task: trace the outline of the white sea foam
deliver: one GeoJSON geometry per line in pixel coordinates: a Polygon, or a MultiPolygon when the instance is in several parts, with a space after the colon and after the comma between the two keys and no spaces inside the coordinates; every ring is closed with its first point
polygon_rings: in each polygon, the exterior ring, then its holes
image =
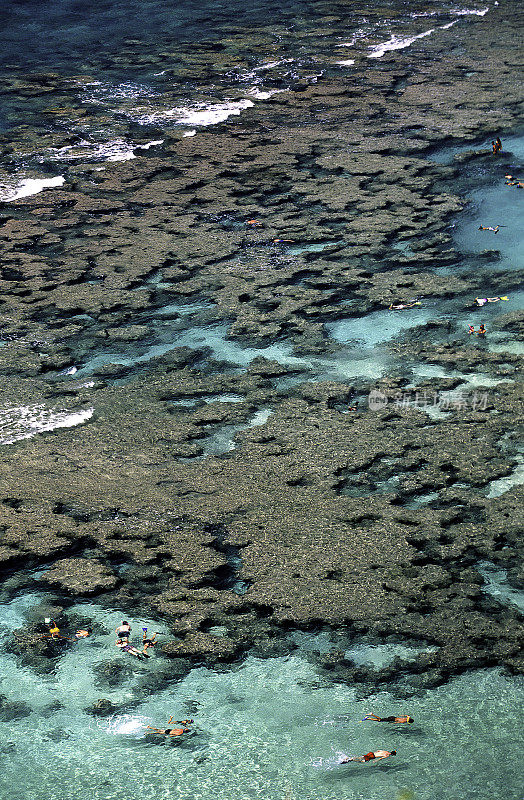
{"type": "Polygon", "coordinates": [[[154,146],[162,144],[164,140],[156,140],[140,145],[134,145],[120,138],[104,142],[93,142],[82,140],[74,145],[70,145],[59,148],[50,148],[40,157],[40,161],[52,160],[57,161],[72,161],[76,160],[91,161],[98,161],[102,160],[111,162],[126,161],[136,158],[134,150],[147,150],[154,146]]]}
{"type": "Polygon", "coordinates": [[[163,144],[164,140],[164,139],[160,140],[155,140],[145,144],[136,146],[135,149],[142,149],[147,150],[154,146],[157,146],[163,144]]]}
{"type": "Polygon", "coordinates": [[[243,99],[236,101],[231,101],[209,105],[199,104],[193,107],[180,107],[172,109],[166,112],[165,116],[169,118],[175,118],[176,124],[184,124],[202,126],[207,126],[217,124],[226,120],[231,116],[239,116],[243,110],[254,106],[253,100],[243,99]]]}
{"type": "Polygon", "coordinates": [[[107,161],[113,162],[128,161],[136,158],[135,154],[134,154],[133,150],[125,150],[127,151],[122,151],[118,153],[114,153],[111,155],[107,156],[107,161]]]}
{"type": "Polygon", "coordinates": [[[349,59],[347,60],[337,61],[336,64],[340,66],[351,66],[355,64],[355,60],[353,59],[349,59]]]}
{"type": "Polygon", "coordinates": [[[0,444],[10,444],[36,435],[43,432],[62,428],[73,427],[85,422],[92,417],[94,409],[92,408],[76,412],[58,412],[46,408],[41,403],[30,406],[10,407],[0,410],[0,444]]]}
{"type": "Polygon", "coordinates": [[[386,42],[378,45],[372,48],[372,52],[368,54],[368,58],[381,58],[386,52],[398,50],[408,47],[417,40],[431,35],[435,29],[433,28],[418,35],[410,37],[398,37],[394,35],[386,42]]]}
{"type": "Polygon", "coordinates": [[[272,69],[283,64],[291,63],[296,60],[293,58],[286,58],[288,59],[283,59],[275,61],[271,61],[254,68],[252,71],[257,72],[272,69]]]}
{"type": "Polygon", "coordinates": [[[267,90],[255,87],[254,87],[249,90],[248,94],[256,100],[261,100],[261,101],[269,99],[273,96],[280,93],[287,91],[287,89],[281,89],[267,90]]]}
{"type": "Polygon", "coordinates": [[[441,30],[445,30],[450,28],[459,22],[459,20],[456,20],[441,26],[440,27],[441,30]]]}
{"type": "Polygon", "coordinates": [[[488,13],[490,7],[486,7],[486,8],[482,10],[468,9],[455,10],[450,12],[452,14],[458,16],[466,16],[470,15],[483,16],[488,13]]]}
{"type": "Polygon", "coordinates": [[[145,725],[144,721],[127,714],[112,718],[109,723],[108,732],[113,735],[130,735],[143,734],[145,729],[145,725]]]}
{"type": "Polygon", "coordinates": [[[196,130],[194,129],[186,131],[182,134],[183,136],[184,137],[192,137],[196,135],[196,130]]]}
{"type": "Polygon", "coordinates": [[[0,187],[0,201],[9,202],[22,198],[34,195],[48,188],[58,187],[63,185],[65,181],[64,176],[55,176],[57,177],[46,179],[25,179],[16,187],[0,187]]]}

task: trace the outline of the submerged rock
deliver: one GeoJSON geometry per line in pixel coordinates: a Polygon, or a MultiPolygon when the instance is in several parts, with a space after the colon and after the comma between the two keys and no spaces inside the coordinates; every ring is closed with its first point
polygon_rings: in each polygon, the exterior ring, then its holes
{"type": "Polygon", "coordinates": [[[92,559],[78,558],[67,558],[56,562],[52,568],[43,573],[42,580],[50,585],[59,587],[63,592],[79,595],[95,595],[115,588],[118,582],[118,577],[105,565],[92,559]]]}

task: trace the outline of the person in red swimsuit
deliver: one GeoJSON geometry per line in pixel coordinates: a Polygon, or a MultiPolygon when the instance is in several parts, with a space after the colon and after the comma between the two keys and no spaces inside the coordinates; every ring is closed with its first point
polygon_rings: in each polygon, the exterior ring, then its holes
{"type": "Polygon", "coordinates": [[[351,756],[342,758],[339,763],[343,764],[353,762],[365,763],[372,760],[380,760],[396,754],[396,750],[392,751],[379,750],[377,751],[372,751],[364,755],[358,756],[351,756]]]}
{"type": "MultiPolygon", "coordinates": [[[[194,720],[184,720],[180,722],[173,722],[173,716],[171,716],[167,724],[166,728],[163,729],[155,728],[151,726],[145,726],[153,734],[158,734],[168,736],[179,736],[190,731],[189,726],[194,720]],[[169,728],[168,726],[171,724],[180,725],[185,726],[181,728],[169,728]]],[[[149,733],[146,735],[150,735],[149,733]]]]}

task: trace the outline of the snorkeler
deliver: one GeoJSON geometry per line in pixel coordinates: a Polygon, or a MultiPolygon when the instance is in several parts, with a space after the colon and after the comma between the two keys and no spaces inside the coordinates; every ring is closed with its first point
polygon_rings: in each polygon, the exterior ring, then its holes
{"type": "Polygon", "coordinates": [[[486,335],[487,331],[483,323],[481,323],[479,327],[478,334],[479,336],[483,337],[486,335]]]}
{"type": "MultiPolygon", "coordinates": [[[[157,734],[169,736],[179,736],[190,731],[188,727],[176,728],[171,728],[167,727],[173,722],[173,716],[171,716],[168,721],[166,729],[161,729],[150,726],[145,727],[150,730],[152,734],[157,734]]],[[[187,726],[193,723],[192,719],[176,722],[172,724],[178,725],[187,726]]]]}
{"type": "Polygon", "coordinates": [[[115,643],[118,648],[125,652],[138,658],[147,658],[151,657],[145,652],[142,652],[137,648],[129,643],[128,639],[122,639],[118,638],[115,643]]]}
{"type": "Polygon", "coordinates": [[[358,756],[351,756],[342,758],[339,762],[341,764],[352,762],[365,763],[372,760],[380,760],[396,754],[396,750],[392,751],[379,750],[377,751],[372,751],[364,755],[358,756]]]}
{"type": "Polygon", "coordinates": [[[475,333],[475,329],[473,325],[469,325],[468,328],[468,334],[471,335],[475,333]]]}
{"type": "Polygon", "coordinates": [[[484,226],[480,225],[478,229],[478,230],[491,231],[497,234],[501,226],[497,225],[498,226],[484,226]]]}
{"type": "Polygon", "coordinates": [[[120,626],[118,626],[115,630],[119,639],[129,638],[131,633],[131,627],[127,621],[123,621],[120,626]]]}
{"type": "Polygon", "coordinates": [[[92,628],[88,627],[86,629],[82,628],[77,630],[75,634],[75,638],[78,640],[85,638],[86,638],[92,634],[92,628]]]}
{"type": "Polygon", "coordinates": [[[390,716],[382,718],[374,714],[368,714],[364,717],[363,721],[374,721],[390,723],[413,723],[414,719],[410,716],[406,715],[402,716],[390,716]]]}
{"type": "Polygon", "coordinates": [[[147,628],[142,628],[143,632],[143,637],[142,641],[143,647],[143,654],[147,654],[147,648],[152,647],[156,644],[156,638],[159,632],[155,632],[151,637],[147,637],[147,628]]]}
{"type": "Polygon", "coordinates": [[[62,640],[70,641],[69,637],[61,634],[58,626],[55,621],[46,617],[45,622],[49,627],[48,633],[44,635],[43,639],[48,636],[55,640],[64,639],[62,640]]]}
{"type": "Polygon", "coordinates": [[[394,301],[389,305],[389,310],[403,310],[412,307],[416,305],[421,305],[420,301],[415,300],[405,301],[397,300],[399,301],[394,301]]]}

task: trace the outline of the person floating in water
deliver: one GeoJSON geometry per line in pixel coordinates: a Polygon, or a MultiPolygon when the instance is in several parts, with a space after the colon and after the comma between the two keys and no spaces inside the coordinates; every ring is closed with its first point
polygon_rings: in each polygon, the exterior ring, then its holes
{"type": "Polygon", "coordinates": [[[498,226],[484,226],[480,225],[478,229],[479,230],[487,231],[491,231],[497,234],[501,226],[497,225],[498,226]]]}
{"type": "Polygon", "coordinates": [[[407,301],[398,300],[392,302],[389,307],[389,310],[403,310],[412,307],[416,305],[421,305],[420,301],[415,300],[411,300],[407,301]]]}
{"type": "Polygon", "coordinates": [[[189,727],[194,721],[191,719],[173,723],[173,716],[171,716],[168,721],[166,728],[162,729],[149,726],[145,727],[151,731],[151,734],[156,734],[168,736],[179,736],[190,731],[189,727]],[[185,726],[183,727],[168,728],[170,724],[185,726]]]}
{"type": "Polygon", "coordinates": [[[469,325],[468,330],[468,334],[470,335],[475,334],[475,329],[473,325],[469,325]]]}
{"type": "Polygon", "coordinates": [[[153,647],[156,643],[156,638],[159,632],[155,632],[151,637],[147,637],[147,628],[142,628],[143,632],[143,637],[142,641],[143,649],[142,653],[147,655],[147,651],[149,647],[153,647]]]}
{"type": "Polygon", "coordinates": [[[50,619],[46,619],[45,622],[49,627],[47,635],[51,636],[51,638],[56,640],[59,639],[66,639],[69,637],[65,637],[60,634],[60,630],[58,626],[55,621],[50,619]]]}
{"type": "Polygon", "coordinates": [[[146,653],[141,651],[133,645],[130,644],[127,638],[122,639],[118,638],[115,643],[118,648],[123,652],[127,653],[134,656],[138,658],[149,658],[150,656],[146,653]]]}
{"type": "Polygon", "coordinates": [[[482,306],[488,303],[492,303],[500,301],[507,301],[509,300],[508,296],[497,296],[499,297],[479,298],[475,298],[476,302],[478,306],[482,306]]]}
{"type": "Polygon", "coordinates": [[[483,323],[481,323],[479,327],[478,334],[479,336],[483,337],[486,335],[487,331],[483,323]]]}
{"type": "Polygon", "coordinates": [[[120,626],[115,629],[119,639],[129,639],[131,632],[131,627],[127,621],[123,621],[120,626]]]}
{"type": "Polygon", "coordinates": [[[86,638],[92,634],[92,628],[88,627],[86,628],[78,629],[75,634],[75,638],[79,640],[85,638],[86,638]]]}
{"type": "Polygon", "coordinates": [[[363,721],[374,721],[390,723],[413,723],[414,719],[410,716],[406,715],[400,716],[396,716],[380,717],[374,714],[368,714],[364,717],[363,721]]]}
{"type": "Polygon", "coordinates": [[[343,764],[351,762],[365,763],[372,760],[380,760],[396,754],[395,750],[392,751],[378,750],[376,751],[372,751],[366,754],[359,756],[346,756],[339,761],[340,764],[343,764]]]}
{"type": "Polygon", "coordinates": [[[492,153],[494,154],[498,154],[502,149],[502,145],[501,141],[499,137],[498,136],[496,140],[491,142],[492,149],[492,153]]]}
{"type": "Polygon", "coordinates": [[[246,224],[252,227],[263,227],[263,223],[260,221],[255,219],[251,219],[246,221],[246,224]]]}

